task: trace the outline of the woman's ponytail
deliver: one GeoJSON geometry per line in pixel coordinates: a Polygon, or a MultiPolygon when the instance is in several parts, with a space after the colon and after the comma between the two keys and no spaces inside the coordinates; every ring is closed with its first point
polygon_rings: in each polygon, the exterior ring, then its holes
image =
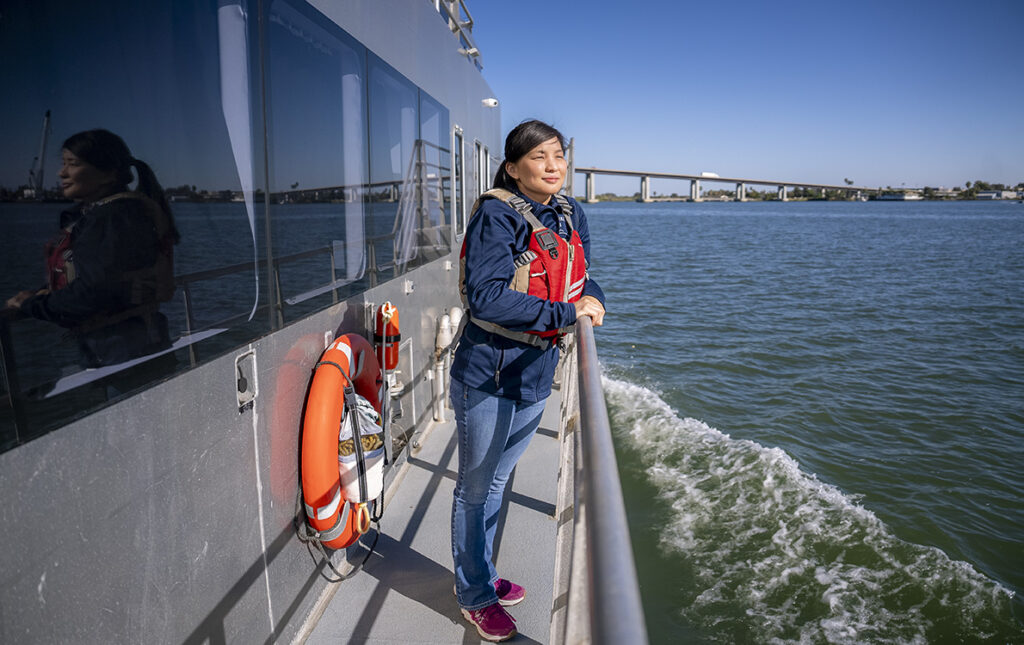
{"type": "Polygon", "coordinates": [[[133,157],[129,163],[135,167],[138,180],[137,190],[144,194],[158,204],[165,214],[169,225],[169,231],[175,244],[180,240],[180,234],[175,224],[168,200],[164,191],[153,171],[145,162],[133,157]]]}
{"type": "Polygon", "coordinates": [[[508,161],[503,159],[493,181],[492,188],[499,188],[511,191],[517,190],[517,185],[515,181],[508,173],[506,167],[508,161]]]}
{"type": "Polygon", "coordinates": [[[68,150],[77,157],[101,170],[114,172],[116,176],[115,190],[126,191],[133,179],[131,167],[135,167],[138,180],[137,190],[156,202],[166,215],[170,232],[176,244],[180,239],[180,235],[175,225],[168,200],[152,169],[144,162],[133,157],[127,145],[121,137],[106,129],[94,129],[73,134],[64,141],[62,148],[68,150]]]}

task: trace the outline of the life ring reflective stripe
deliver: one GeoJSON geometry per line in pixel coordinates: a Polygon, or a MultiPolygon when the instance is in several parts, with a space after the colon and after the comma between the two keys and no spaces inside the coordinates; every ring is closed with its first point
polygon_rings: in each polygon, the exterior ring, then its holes
{"type": "Polygon", "coordinates": [[[340,486],[335,492],[334,496],[329,504],[316,510],[307,504],[305,505],[307,516],[314,517],[319,520],[325,520],[331,517],[337,512],[342,500],[340,486]]]}
{"type": "Polygon", "coordinates": [[[346,500],[341,483],[338,456],[339,429],[346,413],[344,390],[350,386],[380,411],[381,372],[371,344],[364,338],[355,334],[347,334],[338,338],[325,350],[316,367],[307,400],[302,432],[301,471],[303,498],[308,522],[324,546],[336,549],[344,548],[355,542],[369,527],[367,504],[354,504],[346,500]]]}

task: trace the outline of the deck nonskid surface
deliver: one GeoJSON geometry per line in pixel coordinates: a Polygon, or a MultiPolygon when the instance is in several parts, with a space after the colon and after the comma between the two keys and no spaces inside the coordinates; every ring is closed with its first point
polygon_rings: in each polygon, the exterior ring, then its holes
{"type": "MultiPolygon", "coordinates": [[[[377,547],[361,572],[342,582],[306,642],[313,645],[324,643],[463,643],[481,641],[474,627],[461,616],[454,594],[450,537],[452,495],[457,471],[457,440],[453,422],[436,426],[424,440],[419,453],[410,456],[407,469],[384,515],[377,547]]],[[[526,600],[509,610],[516,620],[519,634],[512,643],[547,643],[550,629],[555,552],[555,507],[559,453],[558,434],[559,400],[557,390],[548,401],[540,428],[510,479],[495,545],[497,570],[503,576],[527,588],[526,600]]]]}

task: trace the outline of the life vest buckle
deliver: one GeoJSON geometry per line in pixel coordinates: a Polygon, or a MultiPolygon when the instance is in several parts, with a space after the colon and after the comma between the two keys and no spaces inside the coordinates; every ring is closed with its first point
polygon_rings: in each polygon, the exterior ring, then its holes
{"type": "Polygon", "coordinates": [[[542,250],[547,251],[552,259],[556,259],[558,256],[558,235],[548,228],[537,232],[537,240],[542,250]]]}

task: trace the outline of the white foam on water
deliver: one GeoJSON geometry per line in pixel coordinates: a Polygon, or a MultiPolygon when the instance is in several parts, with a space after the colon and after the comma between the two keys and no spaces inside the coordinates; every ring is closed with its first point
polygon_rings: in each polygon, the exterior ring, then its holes
{"type": "Polygon", "coordinates": [[[672,509],[661,531],[662,548],[680,553],[692,567],[693,577],[683,581],[691,604],[680,608],[685,618],[724,642],[737,638],[759,642],[857,643],[868,641],[923,643],[957,634],[969,641],[1019,633],[1010,606],[1012,593],[965,563],[951,560],[941,549],[900,541],[882,521],[842,491],[801,470],[798,463],[783,450],[733,438],[700,421],[678,416],[654,391],[606,376],[603,383],[613,429],[619,436],[628,435],[630,446],[644,463],[646,475],[672,509]]]}

